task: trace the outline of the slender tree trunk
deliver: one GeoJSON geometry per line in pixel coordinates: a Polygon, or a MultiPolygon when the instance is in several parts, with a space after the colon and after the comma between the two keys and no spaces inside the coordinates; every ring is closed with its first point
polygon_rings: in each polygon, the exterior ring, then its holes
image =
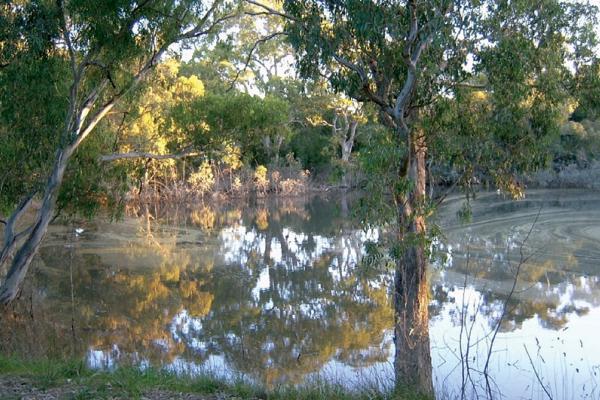
{"type": "Polygon", "coordinates": [[[394,302],[395,310],[395,365],[396,385],[400,388],[410,388],[427,395],[433,395],[433,387],[429,332],[429,289],[427,275],[427,260],[423,241],[426,228],[425,218],[422,214],[421,208],[425,199],[426,170],[425,159],[426,148],[422,139],[413,140],[410,152],[408,174],[414,185],[412,193],[397,200],[399,205],[399,238],[402,254],[396,261],[394,302]]]}
{"type": "Polygon", "coordinates": [[[332,129],[334,137],[339,136],[339,142],[341,149],[341,158],[343,171],[342,172],[342,187],[349,188],[350,184],[349,179],[350,158],[356,135],[358,124],[356,120],[350,118],[345,113],[343,116],[345,121],[342,127],[339,129],[337,125],[338,117],[336,113],[332,125],[332,129]]]}

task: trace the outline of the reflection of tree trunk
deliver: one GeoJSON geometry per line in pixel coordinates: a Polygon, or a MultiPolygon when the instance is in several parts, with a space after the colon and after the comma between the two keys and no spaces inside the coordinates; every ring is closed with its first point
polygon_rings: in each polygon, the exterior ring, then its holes
{"type": "Polygon", "coordinates": [[[396,345],[395,362],[396,386],[401,387],[410,387],[426,394],[432,394],[433,390],[429,332],[427,264],[423,238],[426,226],[424,217],[419,209],[425,199],[426,172],[425,163],[425,144],[419,141],[411,146],[408,173],[409,178],[416,185],[409,196],[399,196],[398,202],[400,210],[399,217],[399,240],[402,254],[396,261],[394,306],[395,304],[395,341],[396,345]]]}
{"type": "Polygon", "coordinates": [[[341,197],[341,217],[345,219],[349,216],[348,196],[347,195],[346,191],[343,191],[341,197]]]}
{"type": "Polygon", "coordinates": [[[271,244],[272,240],[271,227],[270,227],[266,229],[265,240],[265,251],[263,257],[263,263],[268,266],[272,265],[271,264],[271,255],[270,257],[271,249],[271,244]]]}

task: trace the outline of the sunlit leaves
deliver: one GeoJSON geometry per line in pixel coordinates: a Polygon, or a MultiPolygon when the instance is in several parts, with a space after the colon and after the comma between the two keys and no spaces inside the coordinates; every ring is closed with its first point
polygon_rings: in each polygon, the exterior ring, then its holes
{"type": "Polygon", "coordinates": [[[239,145],[244,156],[255,160],[264,154],[263,139],[268,136],[286,135],[288,130],[289,105],[280,98],[269,96],[262,98],[241,93],[231,93],[223,95],[210,94],[198,100],[193,104],[188,117],[205,123],[188,132],[197,146],[204,147],[209,145],[224,144],[229,141],[239,145]]]}
{"type": "MultiPolygon", "coordinates": [[[[7,211],[25,194],[45,184],[56,151],[72,143],[73,138],[89,121],[82,116],[93,115],[103,106],[106,112],[117,99],[133,100],[130,91],[159,60],[160,56],[171,44],[193,36],[209,36],[217,33],[219,24],[214,21],[235,7],[234,1],[166,0],[133,1],[129,0],[111,0],[96,2],[77,0],[20,0],[0,4],[0,83],[0,129],[2,147],[9,150],[0,155],[3,168],[0,173],[0,209],[7,211]],[[100,97],[88,114],[86,101],[94,102],[96,89],[100,97]],[[21,182],[13,172],[18,167],[22,169],[21,182]]],[[[172,141],[156,133],[164,127],[167,116],[147,116],[155,110],[141,109],[151,102],[157,103],[164,93],[152,93],[147,101],[130,114],[141,117],[137,137],[143,136],[142,130],[148,127],[147,138],[154,135],[155,149],[163,153],[169,150],[172,141]]],[[[201,82],[195,77],[182,77],[172,85],[184,101],[203,95],[204,89],[201,82]]],[[[78,151],[82,153],[93,148],[98,152],[119,150],[123,138],[118,138],[110,143],[98,139],[105,147],[92,146],[78,151]]],[[[101,173],[96,164],[87,162],[79,165],[85,172],[68,169],[67,174],[75,178],[92,172],[101,173]]],[[[108,123],[115,131],[107,133],[110,128],[98,134],[121,133],[122,125],[129,122],[110,114],[108,123]]],[[[86,196],[82,193],[76,196],[70,187],[70,198],[77,200],[86,196]]],[[[101,154],[74,155],[92,160],[101,154]]],[[[89,127],[93,130],[97,126],[94,121],[89,127]]],[[[171,77],[179,78],[176,72],[171,77]]]]}

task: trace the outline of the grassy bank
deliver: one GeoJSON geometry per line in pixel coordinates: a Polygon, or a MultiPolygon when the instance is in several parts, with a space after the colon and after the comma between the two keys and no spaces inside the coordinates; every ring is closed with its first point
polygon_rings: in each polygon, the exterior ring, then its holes
{"type": "Polygon", "coordinates": [[[26,361],[0,356],[0,398],[5,399],[122,399],[195,399],[200,400],[211,399],[256,399],[289,400],[293,399],[322,400],[350,399],[355,400],[399,399],[414,400],[426,398],[412,393],[384,393],[370,389],[366,389],[350,392],[341,385],[333,385],[325,383],[315,383],[298,388],[284,387],[269,390],[242,382],[227,382],[210,375],[190,377],[152,369],[142,371],[137,368],[125,367],[109,371],[99,371],[88,369],[82,361],[58,361],[48,360],[26,361]]]}

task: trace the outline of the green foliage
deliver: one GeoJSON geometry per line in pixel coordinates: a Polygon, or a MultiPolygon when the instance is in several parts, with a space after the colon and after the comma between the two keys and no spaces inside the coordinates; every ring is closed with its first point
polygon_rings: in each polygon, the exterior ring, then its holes
{"type": "Polygon", "coordinates": [[[572,119],[577,122],[587,119],[596,119],[600,118],[600,100],[598,93],[600,90],[600,60],[595,60],[590,64],[581,66],[576,75],[576,87],[575,92],[578,105],[573,114],[572,119]]]}
{"type": "Polygon", "coordinates": [[[369,195],[362,198],[360,202],[359,213],[364,223],[370,226],[385,226],[395,222],[397,215],[397,207],[391,199],[391,195],[395,192],[405,192],[409,183],[406,179],[399,179],[402,159],[405,155],[406,149],[395,145],[393,133],[389,130],[382,127],[373,132],[368,142],[364,144],[359,156],[360,167],[365,176],[362,186],[369,195]]]}
{"type": "MultiPolygon", "coordinates": [[[[22,197],[34,191],[39,191],[45,184],[57,151],[73,143],[74,138],[89,121],[85,119],[85,115],[93,115],[104,106],[119,98],[139,82],[134,76],[142,71],[148,61],[159,54],[170,44],[183,38],[183,32],[198,24],[208,25],[213,17],[209,12],[220,13],[229,11],[236,5],[230,1],[207,2],[199,0],[156,0],[141,3],[130,0],[115,0],[96,2],[77,0],[64,1],[32,0],[20,0],[15,2],[3,2],[0,6],[0,146],[4,149],[0,154],[0,212],[8,213],[22,197]],[[87,111],[86,104],[95,104],[87,111]],[[93,101],[97,89],[98,101],[93,101]]],[[[70,168],[68,173],[73,180],[61,195],[60,204],[81,208],[87,216],[95,209],[102,191],[99,174],[107,170],[98,166],[95,158],[102,151],[115,149],[113,145],[101,148],[99,144],[108,144],[101,140],[78,154],[78,165],[70,168]],[[76,189],[86,191],[92,193],[75,193],[76,189]]],[[[181,83],[185,86],[193,82],[189,80],[181,83]]],[[[208,32],[217,34],[213,26],[208,32]]]]}
{"type": "Polygon", "coordinates": [[[215,94],[210,94],[196,101],[191,112],[187,117],[202,122],[187,132],[191,136],[195,146],[202,148],[226,141],[232,141],[240,146],[243,157],[248,163],[267,163],[267,152],[264,145],[265,138],[279,136],[287,137],[289,133],[288,121],[289,105],[280,98],[269,96],[262,98],[242,93],[230,93],[225,95],[215,94]]]}
{"type": "Polygon", "coordinates": [[[83,144],[67,169],[65,181],[61,188],[57,202],[58,212],[65,216],[81,215],[91,219],[102,209],[107,210],[111,218],[117,218],[122,216],[125,207],[124,196],[129,188],[130,175],[130,169],[123,164],[114,164],[100,162],[99,158],[111,146],[114,136],[104,131],[91,138],[83,144]]]}
{"type": "Polygon", "coordinates": [[[266,167],[262,165],[258,165],[255,169],[254,176],[254,181],[256,189],[261,193],[265,193],[268,187],[269,180],[267,175],[268,171],[266,167]]]}
{"type": "Polygon", "coordinates": [[[198,192],[202,195],[210,191],[213,186],[215,182],[213,173],[209,161],[204,161],[200,166],[197,171],[189,175],[188,182],[192,187],[192,188],[198,192]]]}
{"type": "MultiPolygon", "coordinates": [[[[393,106],[408,74],[404,53],[410,18],[406,2],[385,2],[304,0],[268,3],[293,17],[286,22],[272,15],[245,15],[227,21],[223,35],[212,35],[198,46],[191,60],[182,64],[175,58],[161,59],[156,71],[110,115],[92,142],[79,150],[59,199],[59,207],[90,216],[102,205],[115,204],[125,188],[149,170],[156,179],[169,180],[183,170],[182,161],[121,161],[110,167],[97,161],[101,154],[136,151],[161,155],[193,150],[203,154],[216,166],[228,167],[232,148],[239,152],[238,161],[249,166],[278,164],[282,154],[292,152],[307,169],[343,175],[350,167],[337,161],[339,150],[329,126],[335,114],[358,101],[371,103],[378,112],[393,106]],[[296,50],[298,71],[306,81],[302,82],[284,71],[291,46],[296,50]],[[254,46],[259,39],[283,28],[289,41],[280,36],[254,46]]],[[[429,167],[436,181],[443,185],[457,181],[467,189],[486,180],[518,195],[519,187],[515,175],[543,167],[553,160],[591,160],[597,155],[594,123],[599,107],[600,68],[594,52],[595,7],[557,0],[501,2],[440,1],[417,2],[421,41],[430,33],[430,41],[418,65],[418,82],[408,108],[410,132],[422,134],[427,146],[429,167]],[[573,123],[565,125],[565,103],[573,110],[573,123]],[[576,148],[588,146],[585,156],[576,148]]],[[[55,2],[43,0],[23,0],[0,5],[0,191],[0,212],[8,212],[24,195],[44,185],[57,149],[72,139],[64,123],[69,109],[70,61],[64,45],[64,28],[69,32],[79,62],[86,53],[94,61],[84,67],[80,98],[108,76],[111,81],[100,102],[127,90],[140,63],[201,18],[210,3],[197,0],[137,2],[129,0],[112,0],[95,4],[82,0],[55,2]],[[62,10],[69,16],[62,21],[62,10]]],[[[373,123],[375,111],[368,108],[361,117],[360,160],[366,190],[374,195],[365,206],[375,221],[389,221],[393,207],[385,196],[409,193],[415,185],[405,176],[406,140],[392,132],[394,124],[380,112],[379,122],[392,130],[385,132],[373,123]]],[[[236,1],[219,3],[225,11],[237,7],[236,1]]],[[[189,161],[197,169],[202,160],[189,161]]]]}
{"type": "Polygon", "coordinates": [[[297,130],[290,140],[289,149],[301,162],[304,167],[314,171],[322,169],[331,162],[334,155],[333,149],[331,145],[330,130],[319,127],[305,127],[297,130]]]}
{"type": "Polygon", "coordinates": [[[45,175],[53,160],[55,150],[62,134],[60,124],[64,120],[67,103],[64,94],[68,87],[63,77],[68,71],[66,62],[58,57],[44,57],[37,59],[26,53],[12,59],[7,67],[0,69],[0,149],[0,212],[7,212],[17,203],[23,195],[39,188],[44,182],[45,175]]]}
{"type": "MultiPolygon", "coordinates": [[[[535,169],[545,164],[548,146],[558,134],[563,115],[561,111],[566,99],[573,96],[574,76],[567,66],[569,62],[580,66],[579,82],[588,82],[592,74],[584,72],[593,67],[595,7],[553,0],[545,0],[542,4],[525,1],[505,2],[482,1],[478,2],[418,2],[415,10],[422,28],[418,41],[424,43],[429,34],[429,43],[417,67],[417,86],[410,102],[410,130],[424,136],[431,160],[468,177],[463,183],[467,183],[478,174],[492,177],[496,184],[509,189],[516,173],[535,169]],[[467,60],[472,60],[472,68],[466,68],[467,60]],[[464,88],[463,82],[474,84],[464,88]]],[[[407,62],[403,59],[408,36],[410,12],[405,2],[338,2],[308,0],[283,2],[285,10],[294,17],[286,26],[291,42],[299,55],[297,62],[300,73],[306,77],[318,76],[323,67],[333,71],[329,80],[334,89],[358,100],[375,103],[385,115],[393,108],[407,76],[407,62]]],[[[392,191],[405,190],[406,182],[389,186],[392,191]]],[[[382,118],[381,122],[390,126],[390,118],[382,118]]],[[[398,137],[392,145],[406,139],[398,137]]]]}

